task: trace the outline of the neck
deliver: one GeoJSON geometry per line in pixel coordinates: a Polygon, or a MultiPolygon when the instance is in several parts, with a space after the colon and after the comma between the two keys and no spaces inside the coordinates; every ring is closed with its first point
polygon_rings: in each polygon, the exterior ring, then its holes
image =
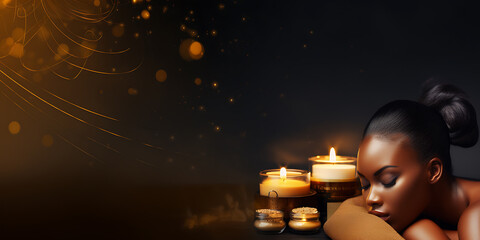
{"type": "Polygon", "coordinates": [[[465,195],[462,190],[453,176],[448,175],[444,175],[439,182],[435,183],[432,187],[432,197],[429,204],[427,208],[424,212],[426,216],[433,219],[437,221],[438,224],[448,227],[451,226],[455,227],[463,211],[466,207],[466,199],[465,195]]]}

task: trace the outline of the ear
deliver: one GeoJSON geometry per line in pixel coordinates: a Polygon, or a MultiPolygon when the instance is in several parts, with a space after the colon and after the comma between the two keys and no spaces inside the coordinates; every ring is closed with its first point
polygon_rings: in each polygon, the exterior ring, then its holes
{"type": "Polygon", "coordinates": [[[428,161],[427,166],[427,172],[428,180],[430,184],[433,184],[437,183],[440,179],[442,175],[443,171],[443,163],[440,158],[435,157],[428,161]]]}

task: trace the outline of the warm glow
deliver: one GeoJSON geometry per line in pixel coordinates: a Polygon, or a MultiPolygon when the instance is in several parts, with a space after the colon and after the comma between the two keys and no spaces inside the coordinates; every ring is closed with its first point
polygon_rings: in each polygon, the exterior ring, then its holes
{"type": "Polygon", "coordinates": [[[284,181],[286,180],[287,172],[285,167],[282,167],[280,170],[280,178],[284,181]]]}
{"type": "Polygon", "coordinates": [[[336,156],[335,149],[332,147],[330,150],[330,156],[329,161],[335,162],[336,160],[336,156]]]}

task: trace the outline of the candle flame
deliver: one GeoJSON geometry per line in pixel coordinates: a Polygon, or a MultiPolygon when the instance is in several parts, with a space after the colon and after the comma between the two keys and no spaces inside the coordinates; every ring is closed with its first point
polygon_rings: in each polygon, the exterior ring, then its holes
{"type": "Polygon", "coordinates": [[[330,150],[330,156],[329,161],[334,162],[336,161],[336,156],[335,149],[332,147],[330,150]]]}
{"type": "Polygon", "coordinates": [[[284,181],[286,180],[287,172],[285,167],[282,167],[280,170],[280,178],[284,181]]]}

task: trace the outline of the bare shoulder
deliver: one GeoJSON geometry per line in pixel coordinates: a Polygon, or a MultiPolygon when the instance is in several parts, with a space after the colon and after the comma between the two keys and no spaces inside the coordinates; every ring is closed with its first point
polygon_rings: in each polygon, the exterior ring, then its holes
{"type": "Polygon", "coordinates": [[[480,239],[480,227],[479,229],[480,222],[480,201],[477,201],[477,202],[470,204],[467,208],[462,214],[459,221],[458,226],[458,230],[459,238],[462,239],[480,239]]]}
{"type": "Polygon", "coordinates": [[[457,181],[467,196],[469,204],[475,204],[476,202],[480,202],[480,181],[478,180],[473,180],[461,178],[456,178],[457,181]]]}

